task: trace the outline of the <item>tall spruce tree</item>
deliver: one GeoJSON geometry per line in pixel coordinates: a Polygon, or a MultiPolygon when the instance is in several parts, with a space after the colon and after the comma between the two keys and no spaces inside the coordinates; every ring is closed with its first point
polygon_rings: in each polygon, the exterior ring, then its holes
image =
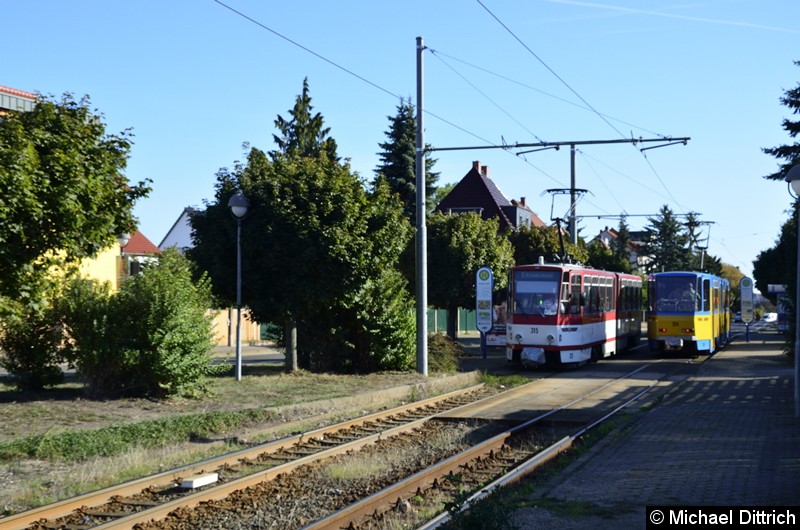
{"type": "MultiPolygon", "coordinates": [[[[414,114],[414,106],[406,100],[402,100],[398,106],[396,115],[388,117],[390,124],[389,130],[385,133],[388,140],[378,145],[383,150],[378,153],[381,162],[375,170],[376,175],[375,182],[382,179],[386,181],[393,193],[399,196],[403,204],[405,216],[411,220],[412,224],[416,226],[416,120],[414,114]]],[[[431,171],[436,161],[425,154],[426,205],[429,214],[435,206],[432,199],[436,191],[436,183],[440,174],[431,171]]]]}
{"type": "Polygon", "coordinates": [[[674,212],[665,204],[660,210],[658,216],[654,218],[647,218],[650,224],[645,228],[646,236],[643,251],[650,259],[647,268],[649,272],[685,270],[690,267],[687,250],[688,237],[683,226],[677,219],[674,212]]]}
{"type": "MultiPolygon", "coordinates": [[[[777,172],[765,176],[764,178],[774,180],[783,180],[788,170],[800,162],[800,142],[795,141],[793,144],[761,149],[764,153],[773,156],[782,162],[777,172]]],[[[800,114],[800,83],[795,88],[786,90],[784,96],[780,98],[781,104],[789,108],[794,115],[800,114]]],[[[784,130],[789,134],[790,138],[796,138],[800,132],[800,120],[796,120],[784,119],[781,124],[784,130]]],[[[795,61],[794,64],[800,67],[800,61],[795,61]]]]}
{"type": "Polygon", "coordinates": [[[329,137],[330,128],[324,128],[324,119],[320,113],[312,115],[313,106],[311,104],[312,99],[309,94],[308,78],[304,78],[302,92],[297,96],[294,108],[288,112],[292,118],[288,120],[279,115],[274,122],[281,135],[273,135],[274,140],[280,149],[269,153],[272,158],[280,154],[288,156],[313,157],[324,157],[332,161],[338,161],[336,140],[329,137]]]}
{"type": "Polygon", "coordinates": [[[617,231],[617,237],[611,243],[611,249],[613,258],[613,262],[616,268],[614,270],[621,272],[629,273],[633,271],[633,266],[630,259],[631,255],[630,249],[630,245],[632,238],[624,213],[620,218],[620,220],[617,231]]]}
{"type": "MultiPolygon", "coordinates": [[[[796,253],[798,236],[797,218],[800,213],[800,200],[795,200],[788,220],[781,228],[780,238],[773,247],[760,253],[754,263],[753,274],[758,288],[763,292],[765,287],[770,284],[787,284],[788,298],[792,311],[789,321],[796,322],[795,312],[800,308],[794,307],[798,286],[796,285],[797,267],[796,253]]],[[[791,168],[800,163],[800,142],[795,140],[792,144],[787,144],[775,147],[761,149],[764,153],[773,156],[781,162],[777,171],[763,178],[780,181],[785,179],[786,174],[791,168]]],[[[786,90],[780,102],[796,116],[800,115],[800,83],[793,88],[786,90]]],[[[781,125],[791,138],[796,139],[800,131],[800,119],[791,120],[787,118],[782,121],[781,125]]],[[[793,351],[797,330],[790,326],[787,343],[793,354],[798,354],[793,351]]],[[[795,65],[800,66],[800,61],[794,61],[795,65]]]]}

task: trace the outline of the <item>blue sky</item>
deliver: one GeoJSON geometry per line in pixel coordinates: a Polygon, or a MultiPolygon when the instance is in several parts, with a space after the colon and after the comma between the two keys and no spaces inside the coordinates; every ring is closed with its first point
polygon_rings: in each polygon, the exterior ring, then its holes
{"type": "MultiPolygon", "coordinates": [[[[793,142],[781,127],[782,119],[794,118],[778,99],[799,83],[800,3],[794,0],[614,1],[520,0],[367,1],[145,0],[133,2],[31,0],[0,2],[3,24],[0,41],[4,54],[0,75],[0,85],[48,94],[88,94],[112,133],[132,127],[135,137],[127,172],[129,180],[152,179],[153,192],[135,208],[141,231],[157,245],[186,206],[200,206],[212,197],[216,171],[244,158],[244,143],[272,150],[275,117],[286,117],[307,76],[314,109],[323,115],[340,152],[363,178],[372,179],[379,149],[400,98],[416,95],[416,37],[424,37],[425,141],[435,147],[485,146],[502,144],[672,137],[690,137],[689,143],[640,152],[641,144],[583,145],[576,154],[576,187],[588,190],[577,206],[583,236],[589,238],[605,226],[617,227],[616,215],[626,212],[631,230],[642,230],[665,203],[678,215],[697,211],[710,229],[709,252],[750,275],[756,254],[774,245],[791,203],[786,185],[761,178],[777,170],[778,162],[760,149],[793,142]]],[[[490,176],[509,199],[522,197],[545,220],[566,215],[568,196],[547,194],[544,190],[570,187],[570,152],[565,148],[518,155],[516,150],[489,149],[435,152],[441,183],[460,181],[476,159],[488,166],[490,176]]]]}

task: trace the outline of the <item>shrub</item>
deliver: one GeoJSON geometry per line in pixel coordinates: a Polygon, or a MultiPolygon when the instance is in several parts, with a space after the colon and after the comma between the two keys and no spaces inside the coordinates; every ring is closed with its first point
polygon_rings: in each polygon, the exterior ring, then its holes
{"type": "Polygon", "coordinates": [[[69,336],[65,354],[88,383],[87,393],[92,397],[111,397],[117,395],[161,397],[176,394],[189,395],[202,391],[205,376],[209,374],[210,352],[214,343],[211,317],[205,313],[211,305],[210,283],[204,275],[195,284],[192,280],[191,263],[173,248],[162,254],[155,263],[144,268],[142,274],[127,278],[118,294],[109,294],[106,289],[88,280],[74,282],[61,306],[69,336]]]}
{"type": "Polygon", "coordinates": [[[16,300],[4,299],[0,311],[0,365],[11,374],[17,389],[35,391],[60,383],[63,379],[63,373],[58,365],[62,360],[59,355],[59,346],[63,337],[57,314],[53,309],[53,304],[63,284],[57,278],[43,277],[37,278],[32,274],[27,289],[19,292],[16,300]]]}
{"type": "Polygon", "coordinates": [[[119,301],[111,292],[108,284],[102,284],[90,279],[79,278],[72,281],[57,306],[67,332],[67,339],[62,350],[62,355],[87,383],[86,393],[90,396],[109,396],[119,391],[121,383],[127,376],[130,360],[125,358],[121,346],[122,339],[126,331],[119,321],[119,317],[124,308],[120,307],[119,301]]]}
{"type": "Polygon", "coordinates": [[[428,336],[428,364],[431,371],[442,372],[453,372],[458,370],[458,362],[459,358],[463,353],[463,349],[457,341],[443,334],[435,333],[428,336]]]}

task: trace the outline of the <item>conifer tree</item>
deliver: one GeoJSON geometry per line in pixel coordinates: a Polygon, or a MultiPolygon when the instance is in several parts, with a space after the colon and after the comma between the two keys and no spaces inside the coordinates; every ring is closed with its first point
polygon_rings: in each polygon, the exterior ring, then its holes
{"type": "Polygon", "coordinates": [[[330,128],[324,128],[324,119],[320,113],[312,115],[311,98],[309,94],[308,78],[304,78],[302,93],[297,96],[294,108],[288,112],[292,117],[289,121],[279,115],[274,122],[281,135],[273,135],[274,140],[280,149],[269,153],[273,158],[279,154],[288,156],[311,157],[318,157],[323,156],[332,161],[338,161],[336,140],[329,137],[330,128]]]}
{"type": "MultiPolygon", "coordinates": [[[[398,194],[404,206],[405,215],[415,226],[416,220],[416,120],[414,114],[414,106],[406,100],[401,100],[395,116],[389,117],[390,123],[389,130],[385,133],[388,140],[378,145],[382,150],[379,154],[381,163],[375,170],[376,175],[375,182],[381,179],[386,181],[393,193],[398,194]]],[[[431,171],[436,161],[432,159],[426,154],[425,159],[426,198],[427,213],[431,212],[435,206],[431,200],[435,193],[439,174],[431,171]]]]}
{"type": "Polygon", "coordinates": [[[645,228],[646,238],[643,250],[650,258],[647,268],[649,272],[671,271],[686,270],[690,265],[686,248],[689,240],[684,228],[667,205],[663,205],[656,218],[648,218],[649,226],[645,228]]]}
{"type": "Polygon", "coordinates": [[[622,214],[617,231],[617,237],[611,242],[612,260],[616,267],[614,270],[629,273],[633,271],[633,267],[630,258],[630,252],[631,234],[626,220],[626,216],[622,214]]]}
{"type": "MultiPolygon", "coordinates": [[[[776,158],[783,161],[778,171],[763,178],[774,180],[783,180],[786,174],[795,164],[800,163],[800,142],[795,141],[793,144],[769,148],[762,148],[763,152],[776,158]]],[[[789,108],[794,115],[800,114],[800,83],[794,88],[785,91],[785,95],[780,100],[781,104],[789,108]]],[[[783,129],[788,133],[791,138],[796,138],[800,132],[800,120],[783,119],[782,124],[783,129]]],[[[794,64],[800,67],[800,61],[795,61],[794,64]]]]}

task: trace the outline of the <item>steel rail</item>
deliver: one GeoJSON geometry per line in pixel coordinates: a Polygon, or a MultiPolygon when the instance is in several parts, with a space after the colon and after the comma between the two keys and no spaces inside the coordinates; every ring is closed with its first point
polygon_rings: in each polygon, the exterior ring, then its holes
{"type": "MultiPolygon", "coordinates": [[[[580,428],[575,432],[563,438],[519,465],[469,497],[461,507],[459,511],[465,510],[478,501],[493,493],[496,489],[518,481],[523,477],[531,473],[559,454],[570,448],[577,439],[587,432],[608,420],[625,408],[638,400],[653,389],[662,379],[658,379],[630,398],[601,417],[580,428]]],[[[444,512],[416,530],[431,530],[445,523],[451,518],[449,512],[444,512]]]]}
{"type": "MultiPolygon", "coordinates": [[[[629,378],[651,365],[647,364],[617,378],[565,404],[511,428],[464,451],[413,475],[366,498],[341,509],[323,518],[304,526],[301,530],[337,530],[350,527],[367,517],[385,512],[393,503],[401,502],[419,492],[429,489],[436,483],[469,463],[499,451],[507,443],[510,438],[518,435],[544,419],[575,404],[620,381],[629,378]]],[[[535,455],[522,464],[514,464],[508,474],[508,481],[512,477],[518,478],[523,475],[521,467],[525,470],[524,475],[531,472],[570,447],[575,440],[587,430],[595,426],[650,391],[662,379],[657,379],[646,388],[602,418],[589,423],[572,435],[563,438],[535,455]]],[[[433,521],[441,520],[437,525],[442,523],[450,516],[446,513],[438,516],[433,521]]],[[[495,482],[505,480],[505,476],[495,482]]],[[[475,493],[470,499],[479,495],[475,493]]]]}
{"type": "Polygon", "coordinates": [[[75,497],[16,514],[0,518],[0,530],[18,530],[46,520],[51,520],[66,516],[83,506],[94,506],[109,502],[115,496],[129,496],[140,492],[148,488],[181,481],[184,477],[193,476],[226,466],[239,464],[243,460],[247,460],[264,453],[275,452],[294,445],[318,438],[323,438],[339,431],[378,421],[384,418],[397,415],[440,404],[445,401],[467,395],[483,388],[485,384],[479,384],[379,412],[356,418],[289,437],[244,449],[171,470],[91,492],[75,497]]]}

